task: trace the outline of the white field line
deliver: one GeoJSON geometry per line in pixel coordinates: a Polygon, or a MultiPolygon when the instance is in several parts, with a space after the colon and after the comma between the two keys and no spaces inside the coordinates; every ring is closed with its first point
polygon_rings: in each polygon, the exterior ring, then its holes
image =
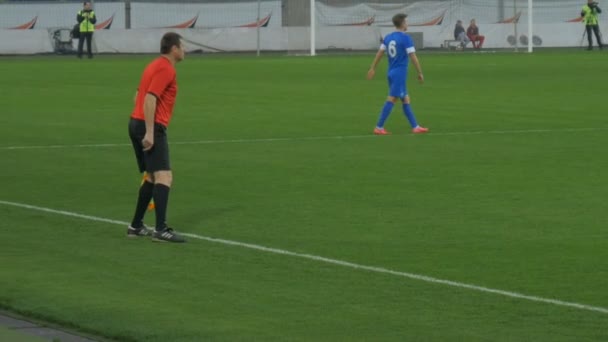
{"type": "MultiPolygon", "coordinates": [[[[276,142],[305,141],[334,140],[341,140],[373,138],[382,138],[370,134],[365,135],[327,136],[295,137],[275,138],[231,139],[221,140],[207,140],[172,142],[171,145],[196,145],[219,144],[230,144],[276,142]]],[[[595,128],[576,128],[554,129],[538,129],[516,130],[471,131],[451,132],[428,133],[427,136],[457,136],[480,135],[498,135],[521,134],[548,133],[564,133],[581,132],[604,131],[608,130],[608,127],[597,127],[595,128]]],[[[132,144],[124,143],[103,143],[99,144],[48,145],[0,146],[0,150],[18,150],[41,149],[57,149],[80,148],[101,148],[128,147],[132,144]]],[[[403,137],[413,137],[416,135],[406,135],[403,137]]]]}
{"type": "MultiPolygon", "coordinates": [[[[479,292],[486,293],[528,301],[582,310],[608,314],[608,308],[589,305],[555,299],[541,297],[503,290],[490,288],[476,285],[435,278],[423,275],[392,270],[386,268],[362,265],[346,261],[308,254],[300,253],[248,243],[223,239],[209,237],[196,234],[186,233],[182,233],[185,237],[226,245],[244,248],[268,253],[298,258],[345,267],[353,269],[390,275],[434,284],[447,286],[479,292]]],[[[77,218],[91,221],[107,223],[127,227],[128,223],[121,221],[60,210],[7,201],[0,200],[0,205],[10,206],[53,214],[77,218]]]]}

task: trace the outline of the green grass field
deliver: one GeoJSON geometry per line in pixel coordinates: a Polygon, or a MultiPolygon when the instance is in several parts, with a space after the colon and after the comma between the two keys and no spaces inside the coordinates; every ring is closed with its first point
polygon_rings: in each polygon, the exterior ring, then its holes
{"type": "Polygon", "coordinates": [[[68,58],[0,58],[0,121],[0,154],[3,176],[0,181],[0,307],[109,338],[129,341],[273,340],[518,341],[608,341],[608,244],[606,229],[606,172],[608,161],[601,151],[608,143],[606,112],[606,54],[575,52],[557,53],[420,55],[428,82],[421,87],[410,77],[409,89],[419,121],[433,130],[429,136],[412,136],[397,105],[386,127],[395,134],[386,138],[370,136],[386,94],[385,61],[374,81],[364,80],[372,56],[292,57],[191,57],[178,66],[179,98],[169,133],[175,180],[169,210],[169,222],[182,232],[251,244],[560,301],[549,303],[404,277],[399,274],[353,268],[311,259],[191,238],[186,245],[158,245],[147,240],[127,241],[123,225],[94,219],[130,221],[140,179],[127,136],[127,123],[140,73],[151,57],[99,57],[91,61],[68,58]],[[78,218],[41,210],[37,207],[96,217],[78,218]],[[579,303],[586,307],[561,306],[562,302],[579,303]],[[37,208],[10,205],[6,202],[30,205],[37,208]]]}

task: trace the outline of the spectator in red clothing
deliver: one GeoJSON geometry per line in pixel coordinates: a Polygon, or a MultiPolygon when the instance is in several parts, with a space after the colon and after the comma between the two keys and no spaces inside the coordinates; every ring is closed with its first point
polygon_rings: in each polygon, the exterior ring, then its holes
{"type": "Polygon", "coordinates": [[[472,43],[474,48],[479,49],[481,49],[485,40],[485,36],[481,35],[479,35],[479,29],[476,23],[475,19],[471,19],[470,25],[467,30],[467,35],[469,39],[470,39],[472,43]]]}

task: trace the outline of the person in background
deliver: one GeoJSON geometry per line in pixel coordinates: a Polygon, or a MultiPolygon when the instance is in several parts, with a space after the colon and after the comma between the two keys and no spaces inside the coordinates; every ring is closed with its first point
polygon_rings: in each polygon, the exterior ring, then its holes
{"type": "Polygon", "coordinates": [[[470,40],[472,43],[474,48],[477,49],[481,49],[483,45],[485,40],[485,36],[479,34],[479,29],[477,25],[476,24],[476,20],[472,19],[470,23],[470,25],[467,30],[467,36],[470,40]]]}
{"type": "Polygon", "coordinates": [[[603,45],[599,28],[599,14],[603,12],[599,7],[597,2],[592,0],[588,0],[588,3],[583,8],[581,12],[581,16],[586,27],[586,32],[588,40],[589,45],[587,50],[593,50],[593,43],[592,32],[595,34],[600,51],[603,47],[603,45]]]}
{"type": "Polygon", "coordinates": [[[87,45],[88,58],[93,58],[92,49],[92,40],[93,34],[95,30],[95,24],[97,21],[95,13],[92,8],[91,2],[85,1],[83,4],[83,9],[77,13],[77,20],[80,25],[80,34],[78,46],[78,58],[82,58],[84,42],[86,39],[87,45]]]}
{"type": "Polygon", "coordinates": [[[466,31],[461,20],[458,20],[455,27],[454,32],[454,39],[458,41],[460,41],[463,50],[470,41],[466,33],[466,31]]]}

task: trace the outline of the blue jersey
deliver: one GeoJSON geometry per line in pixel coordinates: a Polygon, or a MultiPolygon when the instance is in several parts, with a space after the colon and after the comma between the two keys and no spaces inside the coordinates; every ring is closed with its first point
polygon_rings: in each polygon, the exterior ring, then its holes
{"type": "Polygon", "coordinates": [[[409,60],[408,54],[415,52],[414,42],[410,36],[404,32],[397,31],[387,35],[384,39],[381,49],[387,52],[389,63],[389,70],[388,68],[389,75],[394,69],[399,69],[407,72],[409,60]]]}

